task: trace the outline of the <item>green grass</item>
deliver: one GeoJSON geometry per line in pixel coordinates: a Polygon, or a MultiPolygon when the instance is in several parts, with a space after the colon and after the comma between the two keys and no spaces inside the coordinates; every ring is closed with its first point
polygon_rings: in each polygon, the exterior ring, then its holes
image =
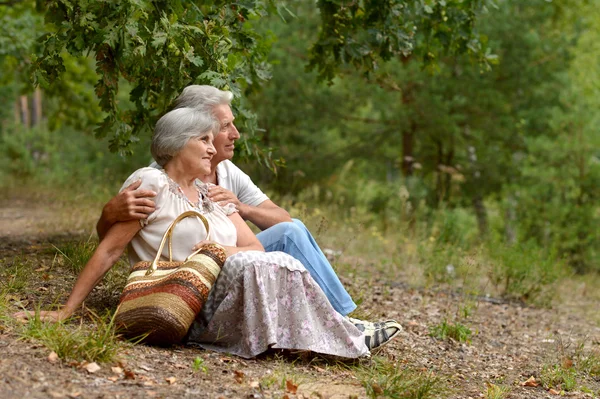
{"type": "Polygon", "coordinates": [[[26,258],[16,257],[11,261],[2,261],[3,267],[6,267],[0,274],[0,290],[7,294],[12,294],[21,293],[26,287],[28,283],[30,275],[33,271],[29,263],[26,258]]]}
{"type": "Polygon", "coordinates": [[[206,373],[208,372],[208,368],[203,358],[201,357],[196,357],[193,362],[192,369],[195,371],[203,371],[201,372],[206,373]]]}
{"type": "Polygon", "coordinates": [[[54,246],[57,254],[61,256],[63,263],[68,266],[71,271],[77,274],[81,271],[94,252],[98,244],[97,241],[90,236],[87,241],[69,241],[59,247],[54,246]]]}
{"type": "Polygon", "coordinates": [[[577,386],[577,371],[570,367],[565,367],[562,365],[547,365],[542,368],[540,376],[540,380],[543,386],[548,389],[552,388],[561,391],[573,391],[577,386]]]}
{"type": "Polygon", "coordinates": [[[484,393],[484,399],[503,399],[507,398],[509,393],[510,393],[511,389],[510,387],[493,384],[488,384],[484,393]]]}
{"type": "Polygon", "coordinates": [[[588,391],[589,389],[581,385],[586,382],[597,381],[600,376],[600,350],[596,348],[590,350],[586,348],[585,341],[580,342],[575,345],[573,342],[563,340],[561,336],[557,336],[557,345],[555,353],[551,360],[546,362],[543,366],[540,375],[540,381],[546,389],[552,388],[559,391],[569,392],[572,391],[588,391]]]}
{"type": "Polygon", "coordinates": [[[354,374],[366,390],[368,397],[373,398],[391,398],[414,399],[424,399],[433,398],[444,390],[444,386],[441,379],[430,372],[424,372],[411,369],[400,363],[396,364],[385,358],[378,356],[374,356],[368,365],[359,365],[354,367],[354,374]]]}
{"type": "Polygon", "coordinates": [[[259,381],[259,385],[264,389],[269,389],[286,390],[288,382],[296,386],[297,386],[304,382],[305,378],[295,370],[295,363],[298,359],[291,361],[282,357],[279,355],[275,355],[272,361],[276,364],[272,371],[264,376],[259,381]]]}
{"type": "Polygon", "coordinates": [[[458,342],[470,342],[470,338],[473,332],[466,326],[459,322],[450,323],[445,319],[441,322],[430,327],[430,335],[435,338],[441,340],[452,339],[458,342]]]}
{"type": "Polygon", "coordinates": [[[120,339],[116,333],[111,315],[99,316],[93,316],[93,325],[87,326],[82,323],[76,325],[66,322],[45,322],[39,319],[39,310],[34,317],[30,319],[20,332],[21,338],[34,339],[56,353],[58,357],[66,361],[110,362],[115,361],[119,352],[128,345],[120,339]]]}

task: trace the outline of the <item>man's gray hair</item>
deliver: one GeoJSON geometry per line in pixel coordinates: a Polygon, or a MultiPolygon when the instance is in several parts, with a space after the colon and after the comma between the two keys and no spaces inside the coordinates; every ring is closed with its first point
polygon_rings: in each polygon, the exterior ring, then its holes
{"type": "Polygon", "coordinates": [[[188,142],[191,138],[202,137],[212,132],[215,136],[219,131],[219,123],[211,115],[192,108],[177,108],[167,113],[159,119],[155,127],[151,145],[151,153],[156,162],[162,167],[177,154],[188,142]]]}
{"type": "Polygon", "coordinates": [[[206,112],[214,116],[214,107],[223,104],[230,105],[233,95],[231,91],[224,91],[212,86],[204,85],[190,85],[185,88],[179,96],[175,99],[174,104],[175,109],[187,107],[196,109],[202,112],[206,112]]]}

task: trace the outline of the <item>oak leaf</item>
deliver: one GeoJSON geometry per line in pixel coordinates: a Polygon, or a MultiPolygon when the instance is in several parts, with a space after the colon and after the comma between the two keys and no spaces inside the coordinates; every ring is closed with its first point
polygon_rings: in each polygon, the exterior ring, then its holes
{"type": "Polygon", "coordinates": [[[53,363],[57,362],[59,358],[56,352],[52,351],[48,356],[47,360],[51,363],[53,363]]]}
{"type": "Polygon", "coordinates": [[[82,367],[84,368],[84,369],[90,373],[94,373],[100,370],[102,368],[95,362],[91,362],[93,363],[89,363],[82,367]]]}
{"type": "Polygon", "coordinates": [[[534,380],[536,379],[532,376],[525,381],[520,384],[521,386],[532,387],[536,387],[540,384],[534,380]]]}
{"type": "Polygon", "coordinates": [[[286,380],[286,391],[292,394],[296,394],[298,387],[299,386],[295,384],[290,380],[286,380]]]}
{"type": "Polygon", "coordinates": [[[245,375],[243,372],[238,370],[234,370],[234,377],[236,381],[236,382],[241,384],[244,381],[245,375]]]}

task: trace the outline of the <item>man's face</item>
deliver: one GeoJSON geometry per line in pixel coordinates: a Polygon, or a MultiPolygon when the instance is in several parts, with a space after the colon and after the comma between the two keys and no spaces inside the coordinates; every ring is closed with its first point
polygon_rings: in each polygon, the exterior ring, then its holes
{"type": "Polygon", "coordinates": [[[226,104],[222,104],[214,107],[214,113],[220,123],[220,130],[214,139],[214,146],[217,152],[217,153],[213,158],[213,162],[220,162],[224,160],[232,159],[234,152],[234,142],[241,137],[233,122],[235,118],[232,113],[230,106],[226,104]]]}

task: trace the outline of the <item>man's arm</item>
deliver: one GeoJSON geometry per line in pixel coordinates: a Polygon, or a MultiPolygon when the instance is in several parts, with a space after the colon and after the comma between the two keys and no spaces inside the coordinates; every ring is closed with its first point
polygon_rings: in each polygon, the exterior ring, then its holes
{"type": "Polygon", "coordinates": [[[222,205],[233,203],[238,210],[240,215],[244,220],[248,220],[255,224],[259,229],[264,230],[278,223],[285,222],[291,222],[291,218],[288,212],[274,203],[273,201],[267,199],[256,206],[249,205],[241,202],[231,191],[219,186],[211,186],[209,189],[209,195],[210,199],[222,205]]]}
{"type": "Polygon", "coordinates": [[[132,183],[109,201],[103,208],[101,216],[96,225],[97,232],[100,240],[102,240],[110,228],[117,222],[124,222],[134,220],[146,219],[155,209],[155,203],[149,198],[156,197],[156,192],[149,190],[137,190],[143,181],[139,180],[132,183]]]}
{"type": "Polygon", "coordinates": [[[248,220],[255,224],[259,229],[264,230],[278,223],[285,222],[292,222],[291,218],[288,212],[284,209],[280,207],[270,200],[266,200],[257,206],[252,206],[241,203],[237,207],[240,215],[244,220],[248,220]]]}

